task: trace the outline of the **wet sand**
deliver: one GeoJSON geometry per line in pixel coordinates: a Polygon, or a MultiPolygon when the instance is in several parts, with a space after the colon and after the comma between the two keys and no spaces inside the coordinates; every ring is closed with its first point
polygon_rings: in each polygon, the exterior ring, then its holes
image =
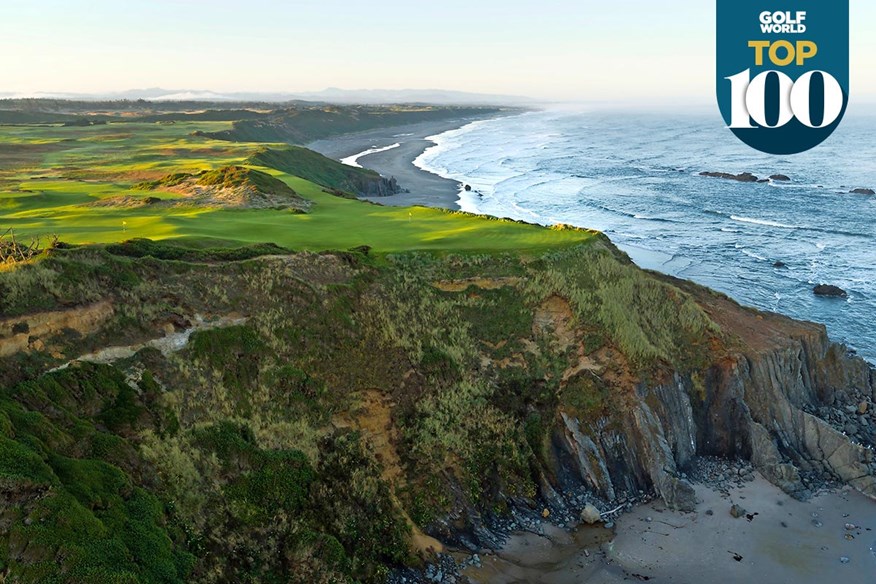
{"type": "Polygon", "coordinates": [[[434,143],[425,138],[461,127],[473,121],[487,118],[463,118],[459,119],[422,123],[381,129],[335,137],[310,143],[307,147],[334,159],[339,160],[358,154],[372,148],[383,148],[398,143],[399,147],[361,157],[356,161],[359,165],[376,171],[386,177],[395,177],[402,188],[410,191],[387,197],[380,197],[369,199],[385,205],[400,206],[418,205],[453,209],[457,209],[461,184],[425,171],[413,165],[413,161],[434,143]]]}
{"type": "Polygon", "coordinates": [[[876,540],[876,502],[850,490],[821,495],[807,502],[795,501],[758,475],[754,482],[730,491],[729,498],[705,486],[696,487],[700,502],[697,512],[685,514],[669,511],[659,501],[638,507],[618,520],[613,539],[600,545],[586,545],[595,528],[583,528],[584,534],[565,534],[555,528],[546,528],[548,538],[528,533],[515,536],[500,554],[482,557],[481,568],[467,568],[463,573],[475,582],[509,584],[514,583],[565,584],[580,583],[607,584],[642,581],[679,584],[819,584],[836,581],[845,584],[873,584],[876,580],[876,557],[871,550],[876,540]],[[728,511],[734,502],[747,510],[751,518],[733,518],[728,511]],[[853,524],[855,529],[846,529],[845,524],[853,524]]]}

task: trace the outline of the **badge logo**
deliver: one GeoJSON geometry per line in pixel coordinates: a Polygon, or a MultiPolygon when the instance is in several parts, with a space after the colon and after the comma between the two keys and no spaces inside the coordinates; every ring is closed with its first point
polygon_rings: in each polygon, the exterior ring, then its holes
{"type": "Polygon", "coordinates": [[[743,142],[762,152],[783,155],[800,153],[813,148],[828,138],[839,125],[847,109],[849,97],[849,0],[717,0],[717,95],[720,111],[730,130],[743,142]]]}

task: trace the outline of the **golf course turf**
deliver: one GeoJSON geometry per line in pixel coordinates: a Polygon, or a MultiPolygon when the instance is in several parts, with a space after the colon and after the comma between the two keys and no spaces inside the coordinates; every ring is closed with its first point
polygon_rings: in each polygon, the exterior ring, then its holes
{"type": "Polygon", "coordinates": [[[108,243],[136,238],[175,239],[193,244],[206,240],[229,246],[268,241],[290,249],[311,250],[342,249],[365,245],[380,253],[416,250],[453,251],[500,251],[536,249],[579,243],[593,236],[591,232],[569,229],[550,229],[516,222],[436,209],[386,207],[340,197],[326,191],[333,184],[317,184],[274,168],[246,165],[274,176],[315,204],[307,214],[271,209],[233,209],[187,205],[178,193],[159,188],[147,191],[135,187],[145,181],[157,181],[172,173],[209,171],[230,165],[242,165],[267,145],[260,143],[235,143],[208,138],[203,135],[229,128],[230,122],[143,123],[123,121],[91,126],[36,125],[0,126],[0,152],[11,154],[0,159],[0,229],[13,229],[19,237],[55,236],[71,244],[108,243]],[[135,201],[146,198],[179,199],[172,205],[94,205],[110,197],[135,201]]]}

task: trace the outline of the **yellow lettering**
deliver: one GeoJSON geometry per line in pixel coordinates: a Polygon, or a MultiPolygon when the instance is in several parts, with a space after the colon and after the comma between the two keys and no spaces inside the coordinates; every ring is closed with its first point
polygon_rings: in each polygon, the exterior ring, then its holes
{"type": "Polygon", "coordinates": [[[748,46],[755,49],[755,66],[763,66],[763,50],[770,45],[769,41],[749,41],[748,46]]]}
{"type": "Polygon", "coordinates": [[[816,43],[809,41],[797,41],[797,57],[796,64],[800,66],[804,65],[804,61],[817,55],[818,49],[816,43]]]}
{"type": "Polygon", "coordinates": [[[811,41],[797,41],[796,46],[790,42],[785,40],[781,40],[773,43],[769,41],[748,41],[748,47],[755,49],[755,66],[764,66],[764,55],[765,49],[768,49],[769,58],[773,65],[784,67],[796,61],[796,65],[803,66],[806,60],[815,57],[818,53],[818,48],[816,43],[811,41]],[[779,53],[784,50],[784,56],[780,58],[779,53]]]}
{"type": "Polygon", "coordinates": [[[782,40],[774,43],[770,46],[769,54],[771,62],[779,67],[788,65],[795,60],[795,47],[788,41],[782,40]],[[778,51],[783,48],[786,52],[786,56],[781,59],[778,56],[778,51]]]}

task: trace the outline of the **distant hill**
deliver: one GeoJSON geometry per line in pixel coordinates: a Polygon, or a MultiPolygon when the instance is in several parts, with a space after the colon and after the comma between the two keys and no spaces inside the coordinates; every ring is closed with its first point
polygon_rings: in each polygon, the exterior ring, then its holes
{"type": "Polygon", "coordinates": [[[142,100],[158,102],[192,101],[211,102],[250,102],[280,103],[296,101],[310,101],[333,104],[354,104],[373,105],[407,103],[438,105],[492,105],[523,106],[536,104],[535,100],[526,97],[436,89],[409,89],[395,90],[373,89],[353,90],[330,88],[320,91],[304,92],[216,92],[208,90],[149,88],[110,93],[90,94],[62,92],[0,93],[0,99],[60,99],[90,101],[119,100],[142,100]]]}
{"type": "Polygon", "coordinates": [[[370,106],[353,106],[293,107],[274,111],[269,116],[238,120],[233,123],[232,129],[202,134],[210,138],[238,142],[284,143],[302,145],[332,136],[387,127],[442,120],[483,118],[500,114],[508,108],[477,106],[370,106]]]}
{"type": "Polygon", "coordinates": [[[399,103],[416,103],[440,105],[533,105],[536,101],[527,97],[492,94],[484,94],[450,90],[428,89],[382,90],[378,89],[362,90],[347,90],[335,88],[331,88],[320,91],[294,94],[295,99],[341,104],[369,104],[373,105],[399,103]]]}

